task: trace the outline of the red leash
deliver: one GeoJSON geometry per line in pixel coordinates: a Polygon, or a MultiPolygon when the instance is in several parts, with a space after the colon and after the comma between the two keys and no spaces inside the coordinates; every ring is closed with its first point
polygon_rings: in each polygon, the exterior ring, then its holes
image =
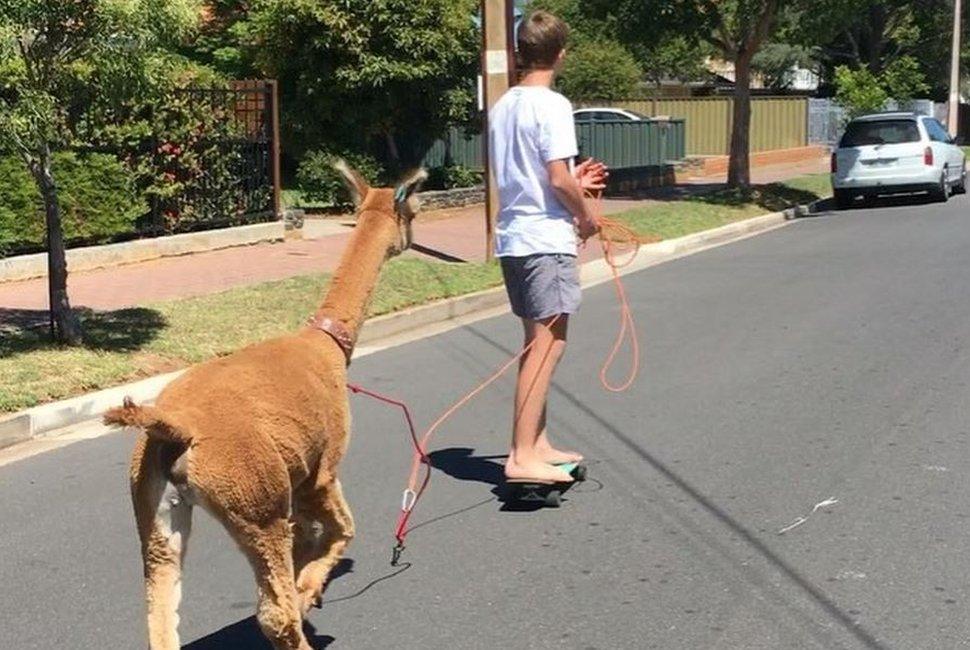
{"type": "MultiPolygon", "coordinates": [[[[638,374],[640,351],[632,312],[618,271],[633,261],[643,241],[630,228],[602,216],[600,209],[601,194],[592,196],[601,228],[599,239],[603,248],[604,258],[611,269],[617,297],[621,306],[621,325],[615,343],[600,372],[601,383],[605,389],[614,392],[623,392],[631,386],[638,374]],[[607,374],[627,336],[630,340],[633,362],[630,374],[625,382],[618,386],[608,383],[607,374]],[[632,250],[626,261],[619,261],[615,249],[618,243],[630,244],[632,250]],[[615,236],[607,236],[607,231],[612,231],[615,236]]],[[[408,426],[414,452],[408,484],[402,495],[401,509],[394,534],[396,542],[392,552],[392,566],[397,566],[405,546],[405,541],[410,529],[408,524],[415,507],[429,486],[432,468],[426,452],[428,442],[436,430],[458,410],[487,388],[530,351],[537,341],[533,341],[512,358],[490,377],[443,413],[419,440],[408,406],[404,402],[368,390],[358,385],[348,384],[348,389],[356,394],[361,394],[402,409],[408,426]],[[419,483],[418,479],[422,463],[424,467],[424,476],[419,483]]],[[[546,326],[552,328],[558,317],[546,326]]]]}

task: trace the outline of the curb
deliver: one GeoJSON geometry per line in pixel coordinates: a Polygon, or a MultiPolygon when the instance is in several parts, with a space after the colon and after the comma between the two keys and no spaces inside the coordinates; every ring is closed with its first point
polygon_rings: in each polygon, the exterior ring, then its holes
{"type": "MultiPolygon", "coordinates": [[[[137,402],[152,402],[170,382],[186,371],[181,370],[170,373],[76,397],[35,407],[0,419],[0,449],[28,440],[47,437],[63,428],[98,418],[107,410],[121,404],[124,397],[129,396],[137,402]]],[[[634,273],[658,264],[775,229],[811,211],[812,206],[800,206],[785,211],[756,217],[682,237],[643,246],[635,260],[620,271],[621,276],[634,273]]],[[[468,315],[507,306],[504,287],[496,288],[411,308],[366,321],[358,341],[361,346],[409,332],[426,326],[456,321],[468,315]]],[[[612,279],[612,271],[603,258],[582,264],[581,271],[583,288],[592,287],[612,279]]]]}
{"type": "MultiPolygon", "coordinates": [[[[142,239],[119,243],[70,249],[66,253],[68,266],[72,273],[147,261],[160,258],[176,256],[272,241],[282,241],[285,236],[285,224],[281,221],[270,222],[149,239],[142,239]]],[[[0,282],[18,281],[47,276],[47,252],[0,259],[0,282]]]]}

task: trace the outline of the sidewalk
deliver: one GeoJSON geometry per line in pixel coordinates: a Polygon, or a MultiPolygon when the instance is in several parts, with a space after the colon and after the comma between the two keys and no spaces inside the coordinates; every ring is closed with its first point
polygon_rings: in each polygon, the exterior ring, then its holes
{"type": "MultiPolygon", "coordinates": [[[[130,265],[69,274],[69,291],[73,306],[99,310],[112,310],[165,300],[209,294],[236,287],[318,272],[333,271],[352,232],[348,226],[347,232],[312,240],[291,240],[162,259],[130,265]]],[[[420,216],[414,227],[416,249],[406,254],[432,259],[479,262],[485,258],[484,207],[480,205],[458,209],[437,211],[420,216]]],[[[46,320],[47,298],[47,278],[0,284],[0,316],[5,320],[15,314],[21,319],[46,320]]],[[[604,213],[611,214],[661,201],[673,200],[698,191],[711,189],[725,180],[715,177],[671,188],[661,188],[655,192],[629,199],[608,199],[603,202],[604,213]]],[[[805,174],[827,172],[827,159],[805,163],[753,169],[753,182],[769,183],[805,174]]],[[[599,248],[590,246],[582,252],[583,261],[597,257],[599,248]]]]}

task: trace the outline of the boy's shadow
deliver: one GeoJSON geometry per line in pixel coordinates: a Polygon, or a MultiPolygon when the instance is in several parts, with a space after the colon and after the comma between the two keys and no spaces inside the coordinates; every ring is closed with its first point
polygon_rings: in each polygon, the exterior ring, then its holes
{"type": "Polygon", "coordinates": [[[474,449],[461,447],[443,449],[428,453],[431,466],[454,478],[465,481],[486,483],[493,486],[491,491],[502,505],[501,511],[529,512],[544,508],[543,503],[527,502],[511,499],[505,482],[504,465],[500,462],[506,459],[508,455],[474,456],[474,449]]]}

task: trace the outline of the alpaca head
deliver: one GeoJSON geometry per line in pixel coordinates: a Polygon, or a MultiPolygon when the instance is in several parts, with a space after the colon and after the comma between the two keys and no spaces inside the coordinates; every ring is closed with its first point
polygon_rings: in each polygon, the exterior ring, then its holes
{"type": "Polygon", "coordinates": [[[420,169],[407,174],[392,188],[371,188],[367,181],[356,171],[341,160],[336,163],[335,167],[342,176],[352,196],[359,213],[358,220],[358,227],[373,224],[378,233],[393,226],[397,235],[391,242],[388,252],[390,256],[398,255],[411,246],[412,240],[412,222],[419,208],[417,199],[414,195],[428,176],[426,170],[420,169]]]}

